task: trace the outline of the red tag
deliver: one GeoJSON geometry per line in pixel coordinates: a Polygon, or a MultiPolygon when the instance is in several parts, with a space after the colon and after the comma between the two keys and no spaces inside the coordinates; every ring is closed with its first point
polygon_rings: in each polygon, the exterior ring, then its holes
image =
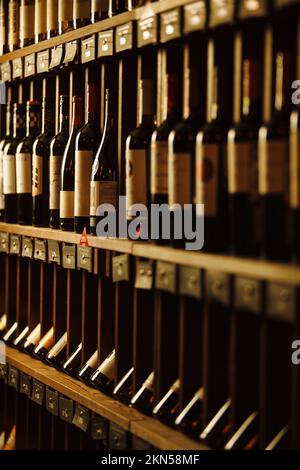
{"type": "Polygon", "coordinates": [[[88,239],[86,231],[86,228],[84,228],[84,229],[81,236],[80,241],[80,246],[84,246],[88,247],[89,246],[88,239]]]}

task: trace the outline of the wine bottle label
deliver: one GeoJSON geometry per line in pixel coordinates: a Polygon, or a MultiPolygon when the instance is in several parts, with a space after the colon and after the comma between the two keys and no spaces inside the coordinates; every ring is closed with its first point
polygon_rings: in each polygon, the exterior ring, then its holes
{"type": "Polygon", "coordinates": [[[43,192],[43,157],[33,154],[32,163],[32,196],[34,197],[42,194],[43,192]]]}
{"type": "Polygon", "coordinates": [[[254,142],[235,142],[229,138],[228,143],[228,185],[229,193],[233,194],[236,193],[252,193],[255,188],[255,177],[257,165],[256,161],[257,151],[257,144],[254,142]]]}
{"type": "Polygon", "coordinates": [[[35,13],[35,9],[34,2],[30,2],[22,3],[20,7],[20,38],[24,40],[25,39],[32,39],[34,36],[34,24],[33,20],[35,13]]]}
{"type": "Polygon", "coordinates": [[[0,210],[2,210],[5,208],[3,190],[3,151],[0,151],[0,210]]]}
{"type": "Polygon", "coordinates": [[[168,142],[162,142],[153,142],[151,146],[151,194],[168,194],[168,142]]]}
{"type": "Polygon", "coordinates": [[[90,216],[96,216],[96,212],[98,207],[102,204],[110,204],[117,208],[117,181],[91,181],[90,186],[91,193],[91,197],[90,216]]]}
{"type": "Polygon", "coordinates": [[[74,218],[74,191],[60,191],[60,217],[68,219],[69,218],[74,218]]]}
{"type": "Polygon", "coordinates": [[[47,31],[51,31],[59,29],[58,28],[58,6],[59,0],[47,0],[47,31]]]}
{"type": "Polygon", "coordinates": [[[40,339],[41,333],[41,326],[39,323],[34,329],[28,336],[24,344],[25,349],[28,345],[33,344],[31,345],[36,345],[40,339]]]}
{"type": "Polygon", "coordinates": [[[190,153],[176,153],[170,152],[168,158],[168,185],[169,205],[178,204],[182,206],[185,204],[192,204],[191,195],[191,167],[191,158],[192,158],[190,153]]]}
{"type": "Polygon", "coordinates": [[[286,140],[278,140],[268,141],[263,138],[259,140],[258,152],[259,158],[259,192],[261,195],[274,194],[282,194],[286,193],[287,179],[288,143],[286,140]]]}
{"type": "Polygon", "coordinates": [[[50,358],[54,357],[54,358],[58,356],[61,351],[63,350],[67,343],[67,333],[65,333],[59,340],[50,350],[48,354],[49,359],[50,358]]]}
{"type": "Polygon", "coordinates": [[[49,165],[49,206],[50,210],[59,210],[60,192],[60,176],[62,160],[62,156],[52,156],[51,154],[49,165]]]}
{"type": "Polygon", "coordinates": [[[75,217],[88,217],[90,209],[90,180],[92,171],[93,151],[75,151],[75,202],[74,213],[75,217]]]}
{"type": "Polygon", "coordinates": [[[98,369],[98,372],[102,374],[110,380],[113,380],[115,376],[115,351],[113,351],[103,362],[98,369]]]}
{"type": "Polygon", "coordinates": [[[60,0],[59,3],[59,9],[58,11],[59,21],[69,21],[73,19],[73,1],[67,0],[60,0]]]}
{"type": "Polygon", "coordinates": [[[35,21],[35,34],[41,34],[46,33],[47,27],[46,28],[47,9],[46,0],[36,0],[35,7],[35,17],[34,15],[35,21]]]}
{"type": "Polygon", "coordinates": [[[126,148],[126,212],[128,217],[136,214],[130,212],[130,207],[134,204],[147,204],[147,157],[146,150],[133,150],[126,148]]]}
{"type": "Polygon", "coordinates": [[[217,212],[218,170],[218,160],[219,146],[216,144],[202,144],[202,143],[196,146],[196,204],[204,204],[204,211],[206,216],[215,216],[217,212]]]}
{"type": "Polygon", "coordinates": [[[290,204],[293,209],[300,209],[300,161],[299,157],[300,147],[300,134],[298,130],[294,132],[291,128],[290,137],[290,204]]]}
{"type": "Polygon", "coordinates": [[[8,8],[8,41],[9,45],[17,45],[18,43],[19,27],[19,2],[15,0],[10,0],[8,8]]]}
{"type": "Polygon", "coordinates": [[[74,19],[83,19],[90,18],[91,12],[91,0],[75,0],[74,5],[74,19]]]}
{"type": "Polygon", "coordinates": [[[3,157],[3,190],[4,194],[15,194],[16,192],[16,160],[15,155],[8,154],[4,154],[3,157]]]}
{"type": "Polygon", "coordinates": [[[35,350],[36,354],[40,349],[44,348],[48,350],[52,347],[53,341],[54,330],[52,326],[48,331],[43,337],[38,344],[38,345],[35,350]]]}
{"type": "Polygon", "coordinates": [[[18,194],[30,193],[32,192],[31,163],[31,153],[17,153],[16,156],[16,190],[18,194]]]}

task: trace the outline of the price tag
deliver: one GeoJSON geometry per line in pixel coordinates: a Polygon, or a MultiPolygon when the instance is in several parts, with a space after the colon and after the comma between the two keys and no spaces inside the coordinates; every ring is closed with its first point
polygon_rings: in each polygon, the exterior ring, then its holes
{"type": "Polygon", "coordinates": [[[153,16],[146,18],[140,19],[138,23],[138,47],[146,46],[147,45],[152,44],[156,44],[157,42],[157,30],[158,32],[157,23],[157,17],[154,13],[153,16]]]}
{"type": "Polygon", "coordinates": [[[37,73],[44,73],[49,71],[49,50],[45,50],[47,51],[39,52],[37,55],[37,73]]]}
{"type": "Polygon", "coordinates": [[[17,58],[12,61],[13,65],[12,67],[13,71],[13,79],[20,78],[22,78],[23,72],[23,67],[22,58],[17,58]]]}
{"type": "Polygon", "coordinates": [[[127,450],[128,448],[128,435],[127,431],[126,431],[119,426],[114,423],[110,422],[109,437],[109,448],[112,450],[127,450]]]}
{"type": "Polygon", "coordinates": [[[81,405],[76,403],[76,407],[74,417],[72,423],[77,427],[83,431],[86,432],[88,427],[89,421],[89,410],[81,405]]]}
{"type": "Polygon", "coordinates": [[[10,240],[10,252],[11,254],[15,254],[19,255],[20,254],[21,244],[21,239],[19,235],[11,235],[10,240]]]}
{"type": "Polygon", "coordinates": [[[46,255],[47,251],[46,246],[46,241],[35,239],[34,248],[34,258],[45,262],[46,260],[46,255]]]}
{"type": "Polygon", "coordinates": [[[114,52],[114,31],[112,30],[108,30],[110,31],[100,32],[98,35],[98,57],[101,57],[112,56],[114,52]]]}
{"type": "Polygon", "coordinates": [[[130,22],[116,28],[116,52],[121,52],[126,50],[133,49],[133,24],[134,23],[130,22]]]}
{"type": "Polygon", "coordinates": [[[32,239],[27,237],[23,236],[22,241],[22,255],[23,257],[32,258],[33,254],[33,244],[32,239]]]}
{"type": "Polygon", "coordinates": [[[207,17],[206,4],[204,0],[203,0],[184,6],[184,34],[190,33],[196,31],[205,29],[207,17]]]}
{"type": "Polygon", "coordinates": [[[31,76],[35,74],[35,54],[33,53],[25,57],[24,64],[24,76],[27,77],[31,76]]]}
{"type": "Polygon", "coordinates": [[[108,420],[94,413],[93,413],[91,421],[91,435],[93,440],[98,440],[106,442],[108,441],[108,427],[109,425],[108,420]]]}
{"type": "Polygon", "coordinates": [[[61,64],[63,55],[63,46],[62,44],[56,47],[51,50],[51,59],[49,67],[51,69],[58,67],[61,64]]]}
{"type": "Polygon", "coordinates": [[[36,380],[33,380],[32,391],[31,400],[40,405],[44,404],[43,403],[44,397],[44,389],[45,389],[44,385],[36,380]]]}
{"type": "Polygon", "coordinates": [[[153,286],[153,269],[154,271],[153,261],[142,261],[137,259],[136,262],[136,271],[135,288],[149,290],[151,290],[153,286]]]}
{"type": "Polygon", "coordinates": [[[295,315],[296,297],[296,291],[294,287],[276,284],[271,283],[267,285],[267,314],[272,317],[283,321],[292,323],[294,319],[295,315]]]}
{"type": "Polygon", "coordinates": [[[60,396],[59,399],[59,415],[62,420],[68,423],[72,423],[74,411],[74,405],[73,400],[60,396]]]}
{"type": "Polygon", "coordinates": [[[157,289],[172,293],[176,293],[177,287],[177,272],[176,265],[170,263],[158,261],[156,267],[156,283],[155,287],[157,289]]]}
{"type": "Polygon", "coordinates": [[[63,267],[69,269],[76,269],[76,249],[75,245],[69,245],[63,244],[63,267]]]}
{"type": "Polygon", "coordinates": [[[77,264],[78,268],[79,268],[92,272],[92,267],[93,253],[92,248],[84,246],[78,246],[77,251],[77,264]]]}
{"type": "Polygon", "coordinates": [[[181,266],[180,269],[180,280],[179,287],[180,294],[186,296],[193,297],[197,299],[201,299],[202,295],[202,286],[201,284],[202,278],[200,269],[191,267],[181,266]]]}
{"type": "Polygon", "coordinates": [[[46,408],[48,412],[55,416],[58,416],[58,392],[49,388],[50,387],[46,387],[46,408]]]}
{"type": "Polygon", "coordinates": [[[224,24],[232,23],[234,21],[235,5],[234,0],[211,0],[210,5],[211,10],[210,11],[210,18],[209,27],[215,27],[224,24]]]}
{"type": "Polygon", "coordinates": [[[113,267],[113,282],[125,281],[129,281],[129,255],[127,254],[122,254],[124,255],[115,256],[112,261],[113,267]]]}
{"type": "Polygon", "coordinates": [[[59,266],[61,263],[60,246],[58,241],[54,240],[48,240],[48,261],[50,262],[57,263],[59,266]]]}
{"type": "Polygon", "coordinates": [[[1,232],[0,235],[0,252],[9,254],[9,233],[3,232],[1,232]]]}
{"type": "Polygon", "coordinates": [[[266,16],[268,12],[268,7],[267,0],[241,0],[239,4],[239,18],[242,19],[254,17],[257,17],[266,16]]]}
{"type": "Polygon", "coordinates": [[[92,37],[82,40],[81,49],[81,61],[82,63],[86,63],[95,60],[96,54],[95,47],[95,36],[92,36],[92,37]]]}
{"type": "Polygon", "coordinates": [[[161,14],[160,39],[161,42],[164,43],[171,40],[177,39],[180,35],[181,28],[180,7],[175,9],[161,14]]]}
{"type": "Polygon", "coordinates": [[[224,273],[217,271],[210,270],[206,272],[206,287],[207,297],[212,300],[216,301],[227,306],[230,304],[230,276],[224,273]]]}
{"type": "Polygon", "coordinates": [[[8,60],[7,62],[3,63],[1,69],[1,74],[2,82],[6,82],[11,80],[11,64],[8,60]]]}
{"type": "Polygon", "coordinates": [[[255,280],[239,277],[235,279],[235,305],[237,309],[251,312],[256,313],[260,313],[262,310],[262,286],[260,282],[255,280]]]}
{"type": "Polygon", "coordinates": [[[31,377],[26,374],[22,372],[20,374],[20,393],[23,394],[24,394],[30,397],[31,393],[31,377]]]}
{"type": "Polygon", "coordinates": [[[65,49],[65,56],[63,62],[65,64],[67,64],[71,62],[74,62],[77,57],[78,53],[78,44],[77,40],[76,40],[66,44],[65,49]]]}
{"type": "Polygon", "coordinates": [[[18,390],[18,386],[19,374],[18,370],[14,367],[10,365],[9,364],[8,373],[8,385],[18,390]]]}

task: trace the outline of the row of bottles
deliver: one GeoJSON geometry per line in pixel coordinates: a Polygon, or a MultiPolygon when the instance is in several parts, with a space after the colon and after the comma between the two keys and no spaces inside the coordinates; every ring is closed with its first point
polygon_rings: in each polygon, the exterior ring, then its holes
{"type": "Polygon", "coordinates": [[[47,39],[66,32],[113,16],[126,11],[130,11],[137,6],[141,6],[147,2],[143,0],[1,0],[0,5],[0,55],[13,50],[47,39]]]}
{"type": "MultiPolygon", "coordinates": [[[[40,323],[35,327],[30,334],[27,328],[17,335],[17,324],[13,324],[2,337],[6,344],[15,347],[28,354],[85,383],[103,392],[149,416],[153,417],[195,439],[200,440],[213,449],[239,450],[254,450],[259,449],[259,414],[254,410],[243,422],[233,434],[231,427],[231,400],[229,399],[223,404],[207,425],[203,427],[203,407],[204,389],[200,388],[180,412],[179,403],[180,380],[176,380],[159,402],[155,403],[153,385],[154,387],[154,372],[150,374],[136,393],[132,394],[132,384],[133,368],[131,368],[115,387],[113,386],[115,378],[115,351],[114,349],[102,363],[98,365],[98,354],[96,350],[83,366],[81,361],[82,343],[67,357],[67,335],[66,331],[54,345],[54,331],[52,326],[42,338],[40,323]]],[[[285,426],[271,441],[267,446],[266,450],[281,449],[287,449],[289,440],[289,427],[285,426]]],[[[5,328],[6,322],[2,317],[1,326],[1,332],[5,328]]]]}

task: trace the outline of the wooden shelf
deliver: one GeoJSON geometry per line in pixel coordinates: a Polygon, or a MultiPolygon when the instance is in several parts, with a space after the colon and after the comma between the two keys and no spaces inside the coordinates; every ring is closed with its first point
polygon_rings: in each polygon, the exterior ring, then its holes
{"type": "MultiPolygon", "coordinates": [[[[135,242],[125,239],[105,239],[94,236],[88,236],[88,241],[90,246],[95,248],[130,254],[134,256],[161,261],[174,263],[180,265],[189,266],[201,269],[221,270],[222,272],[239,276],[272,282],[293,285],[300,285],[300,266],[286,263],[277,263],[260,260],[259,259],[239,258],[227,255],[219,255],[175,249],[168,247],[162,247],[149,243],[135,242]]],[[[65,232],[48,228],[41,228],[29,226],[22,226],[15,224],[7,224],[0,222],[0,232],[3,232],[48,240],[55,240],[68,243],[79,244],[81,235],[70,232],[65,232]]]]}
{"type": "Polygon", "coordinates": [[[207,450],[206,446],[193,440],[153,419],[149,418],[137,411],[126,406],[76,380],[52,368],[33,358],[10,347],[6,347],[6,362],[37,380],[50,387],[67,397],[95,412],[105,418],[117,424],[124,429],[145,440],[157,448],[167,450],[207,450]]]}
{"type": "Polygon", "coordinates": [[[153,10],[153,14],[158,14],[168,10],[194,2],[191,0],[162,0],[159,2],[151,4],[151,6],[138,8],[130,12],[126,12],[84,27],[77,29],[38,43],[7,53],[0,57],[0,64],[15,59],[24,57],[30,54],[40,52],[77,39],[81,39],[97,33],[117,27],[125,23],[139,19],[144,17],[151,16],[151,9],[153,10]]]}

